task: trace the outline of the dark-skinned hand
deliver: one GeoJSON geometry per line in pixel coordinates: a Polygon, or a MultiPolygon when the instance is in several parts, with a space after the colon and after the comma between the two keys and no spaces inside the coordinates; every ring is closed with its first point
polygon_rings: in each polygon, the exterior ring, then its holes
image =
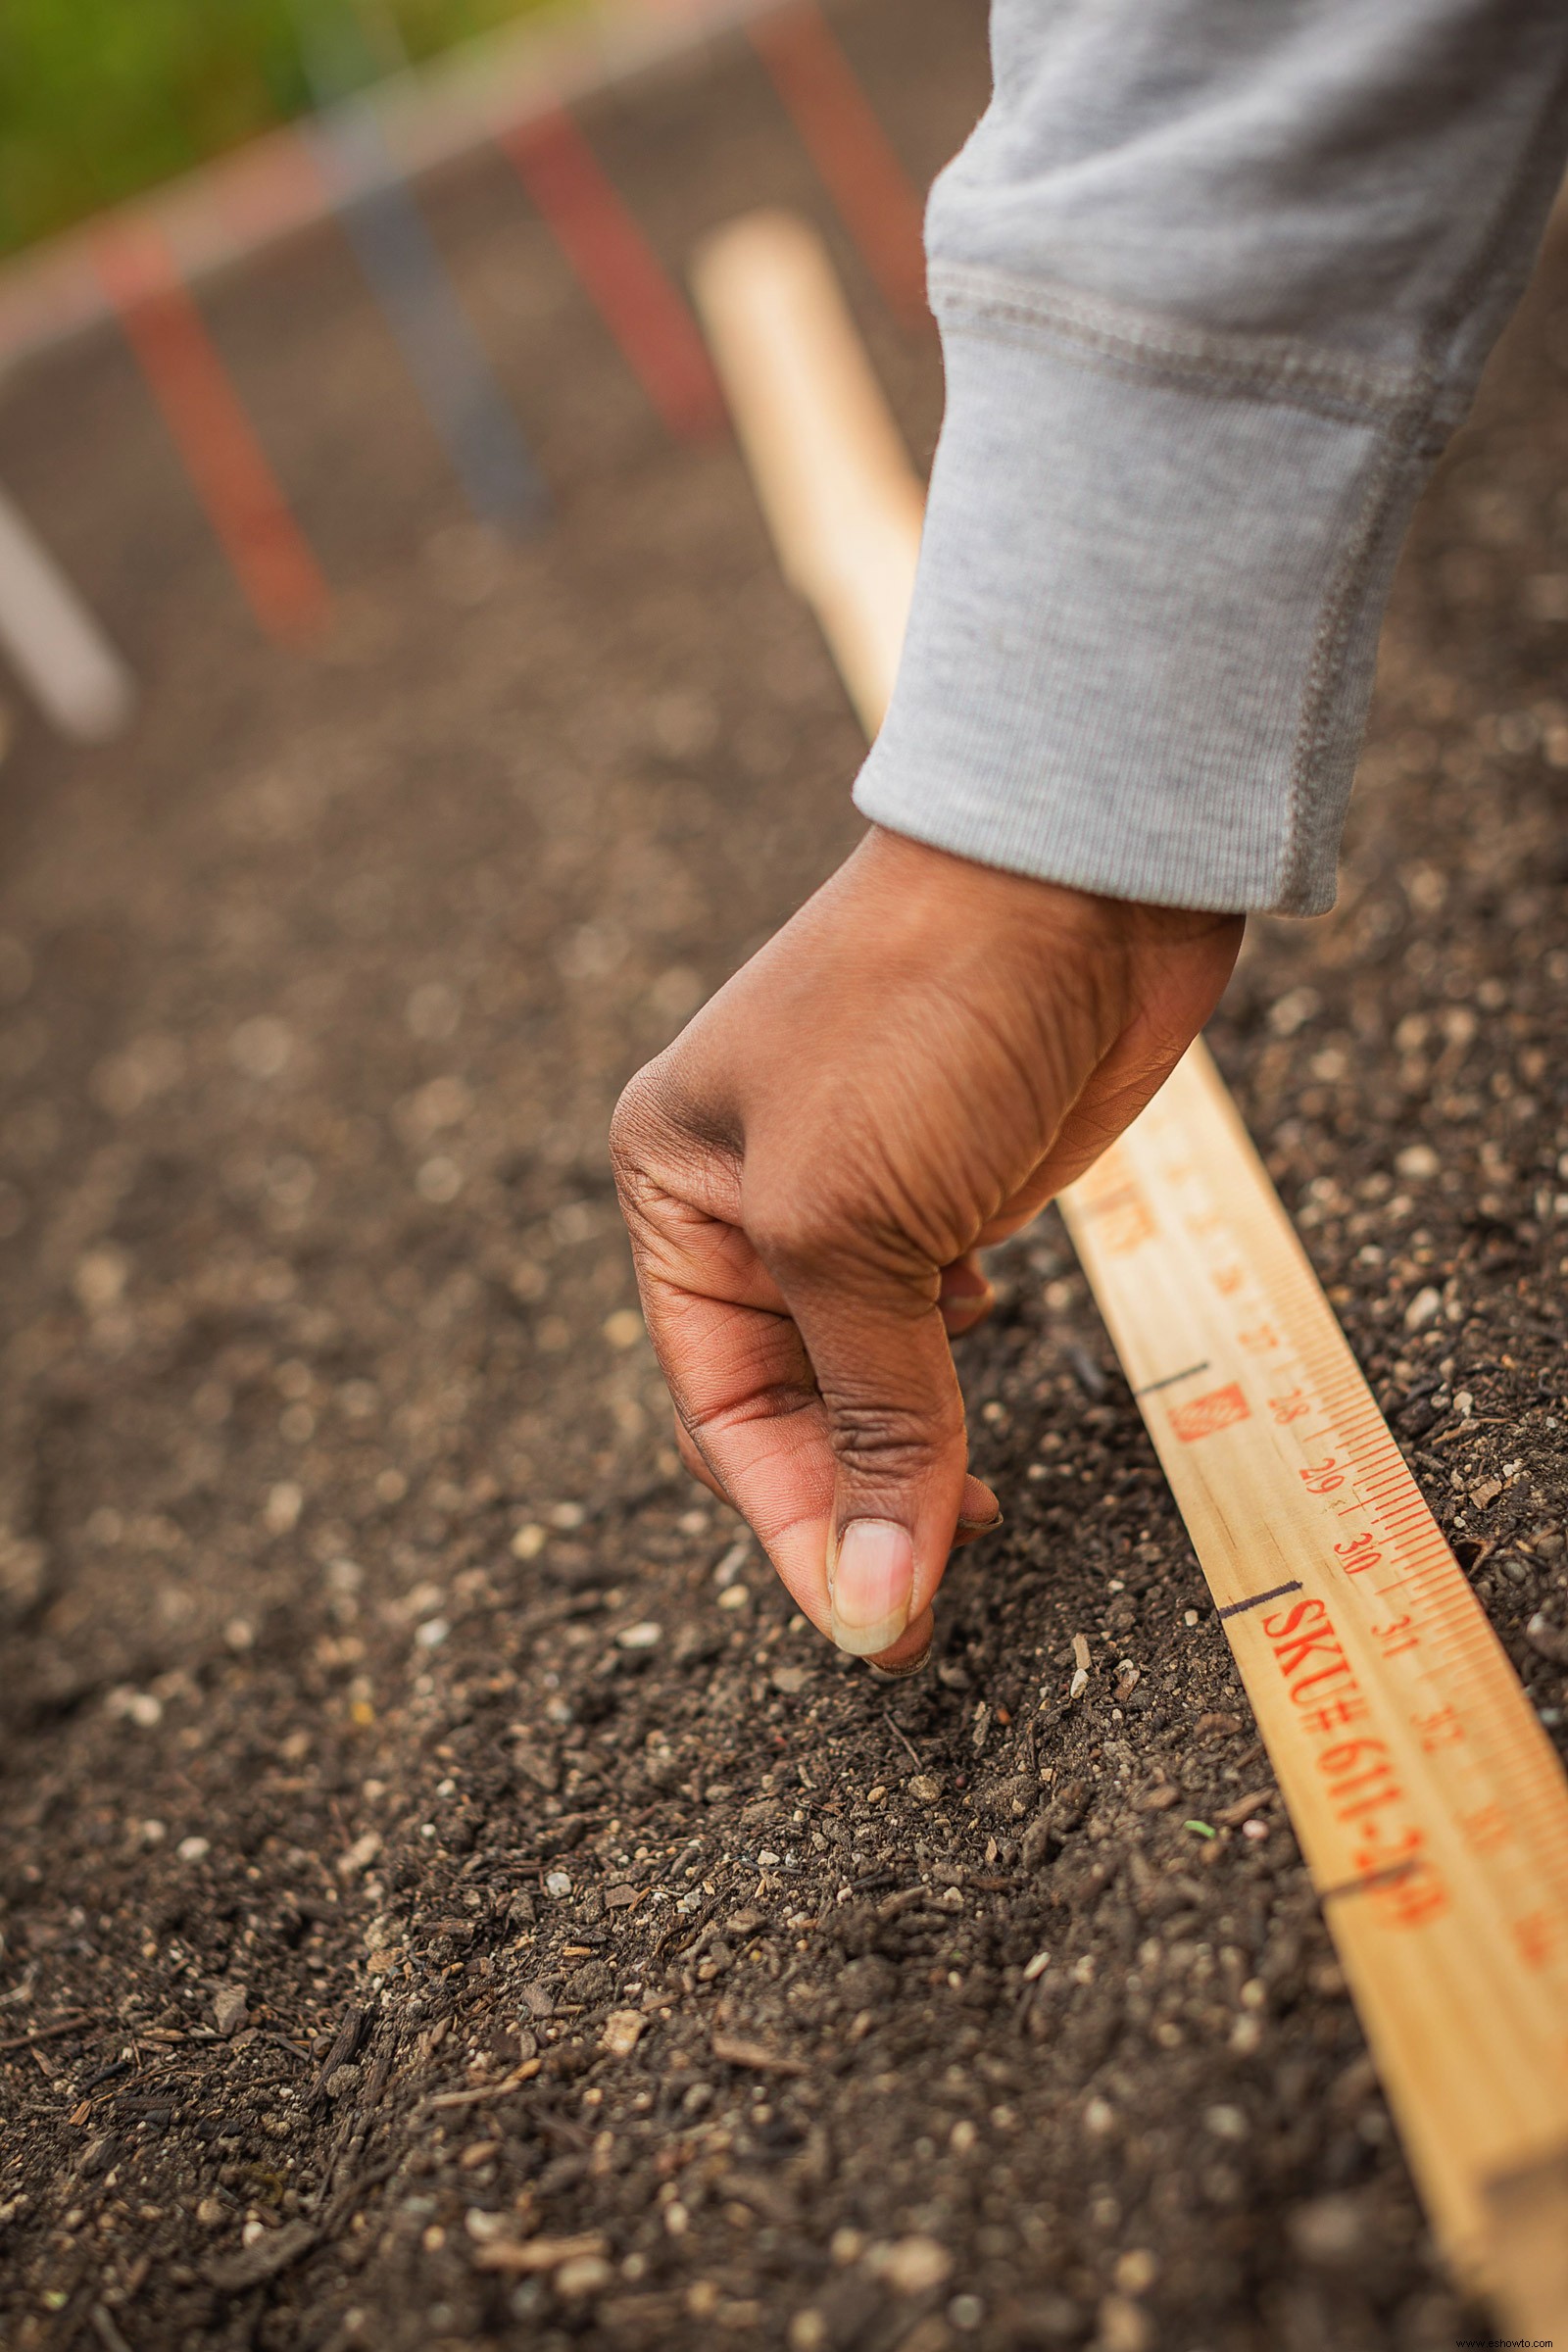
{"type": "Polygon", "coordinates": [[[988,1312],[991,1292],[975,1252],[1013,1234],[1091,1164],[1155,1092],[1218,1001],[1242,940],[1243,918],[1122,903],[1004,873],[874,828],[842,867],[625,1090],[612,1124],[612,1152],[649,1331],[674,1400],[681,1453],[695,1475],[747,1518],[802,1611],[839,1645],[895,1672],[911,1670],[931,1643],[933,1600],[953,1550],[999,1520],[997,1497],[968,1472],[964,1415],[949,1343],[988,1312]]]}

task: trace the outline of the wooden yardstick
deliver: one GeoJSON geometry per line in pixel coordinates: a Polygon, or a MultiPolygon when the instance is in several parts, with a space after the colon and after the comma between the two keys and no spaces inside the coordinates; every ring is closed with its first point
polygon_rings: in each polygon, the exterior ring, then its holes
{"type": "MultiPolygon", "coordinates": [[[[1434,2227],[1460,2279],[1485,2294],[1514,2335],[1568,2345],[1568,1785],[1551,1746],[1385,1424],[1207,1051],[1199,1043],[1130,1130],[1059,1203],[1181,1510],[1238,1663],[1434,2227]]],[[[890,694],[917,550],[921,495],[817,239],[791,216],[762,213],[733,224],[701,249],[693,287],[786,574],[815,608],[863,719],[873,729],[890,694]]]]}

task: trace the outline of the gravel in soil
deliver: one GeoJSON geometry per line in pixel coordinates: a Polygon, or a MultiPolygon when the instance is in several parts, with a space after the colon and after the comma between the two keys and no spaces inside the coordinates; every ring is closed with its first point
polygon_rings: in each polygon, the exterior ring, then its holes
{"type": "MultiPolygon", "coordinates": [[[[474,164],[435,189],[435,219],[558,488],[551,536],[507,549],[462,521],[338,247],[323,233],[214,295],[213,319],[345,589],[323,659],[255,645],[114,349],[84,343],[19,377],[0,411],[0,463],[156,686],[129,746],[83,759],[24,728],[2,775],[0,1592],[6,1639],[0,2335],[19,2348],[671,2346],[730,2338],[817,2352],[1100,2345],[1102,2352],[1426,2352],[1477,2328],[1444,2283],[1228,1651],[1125,1386],[1054,1219],[998,1255],[999,1314],[962,1351],[977,1467],[1005,1496],[1005,1531],[955,1566],[927,1677],[882,1686],[803,1627],[739,1524],[680,1481],[610,1194],[603,1127],[618,1085],[851,842],[856,729],[811,625],[778,582],[734,451],[664,445],[499,170],[474,164]]],[[[1399,580],[1338,912],[1316,924],[1257,924],[1214,1041],[1382,1401],[1553,1737],[1562,1740],[1568,1639],[1563,1436],[1568,708],[1559,683],[1568,591],[1568,303],[1555,255],[1423,512],[1399,580]]],[[[592,135],[673,264],[706,223],[759,197],[818,202],[754,64],[724,49],[588,116],[592,135]]],[[[928,175],[984,96],[977,14],[866,0],[842,29],[912,169],[928,175]]],[[[844,256],[879,363],[922,453],[939,410],[935,352],[888,330],[844,256]]]]}

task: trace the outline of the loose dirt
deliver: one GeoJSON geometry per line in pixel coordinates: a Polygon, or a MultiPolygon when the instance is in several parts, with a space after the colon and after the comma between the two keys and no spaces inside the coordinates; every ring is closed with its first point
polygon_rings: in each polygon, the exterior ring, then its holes
{"type": "MultiPolygon", "coordinates": [[[[1442,2281],[1345,1989],[1201,1581],[1061,1232],[1051,1218],[999,1257],[1000,1312],[961,1351],[977,1467],[1004,1495],[1006,1529],[949,1577],[929,1675],[883,1687],[794,1618],[744,1530],[678,1476],[610,1191],[603,1130],[617,1087],[852,842],[857,731],[812,625],[778,581],[734,450],[671,448],[494,159],[433,190],[434,220],[558,494],[549,536],[509,550],[468,525],[341,244],[323,231],[212,296],[209,314],[341,595],[322,654],[287,657],[255,640],[120,349],[87,342],[21,373],[0,403],[0,466],[151,683],[129,744],[84,758],[24,723],[0,776],[0,1604],[6,1625],[0,2336],[26,2352],[770,2344],[816,2352],[1099,2345],[1102,2352],[1432,2352],[1478,2328],[1442,2281]]],[[[1568,293],[1556,255],[1425,508],[1400,576],[1338,912],[1312,925],[1258,924],[1213,1038],[1363,1364],[1553,1737],[1565,1708],[1568,798],[1568,293]]],[[[723,48],[586,115],[591,135],[674,268],[702,226],[761,199],[823,207],[756,64],[723,48]]],[[[935,0],[864,0],[841,29],[913,172],[929,177],[983,102],[980,12],[935,0]]],[[[940,410],[935,348],[897,338],[839,247],[880,367],[922,456],[940,410]]]]}

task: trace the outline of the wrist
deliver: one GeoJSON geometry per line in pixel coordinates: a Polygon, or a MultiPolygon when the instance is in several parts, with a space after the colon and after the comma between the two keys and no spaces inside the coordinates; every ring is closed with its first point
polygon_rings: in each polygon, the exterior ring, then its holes
{"type": "MultiPolygon", "coordinates": [[[[970,940],[990,958],[1000,958],[1027,988],[1033,972],[1045,988],[1058,990],[1065,969],[1094,982],[1112,1026],[1120,1026],[1149,988],[1176,984],[1184,967],[1204,975],[1210,965],[1227,975],[1245,930],[1245,917],[1234,913],[1115,899],[973,860],[874,825],[842,870],[901,911],[894,930],[908,926],[929,944],[933,934],[970,940]]],[[[1200,978],[1200,995],[1218,994],[1200,978]]]]}

